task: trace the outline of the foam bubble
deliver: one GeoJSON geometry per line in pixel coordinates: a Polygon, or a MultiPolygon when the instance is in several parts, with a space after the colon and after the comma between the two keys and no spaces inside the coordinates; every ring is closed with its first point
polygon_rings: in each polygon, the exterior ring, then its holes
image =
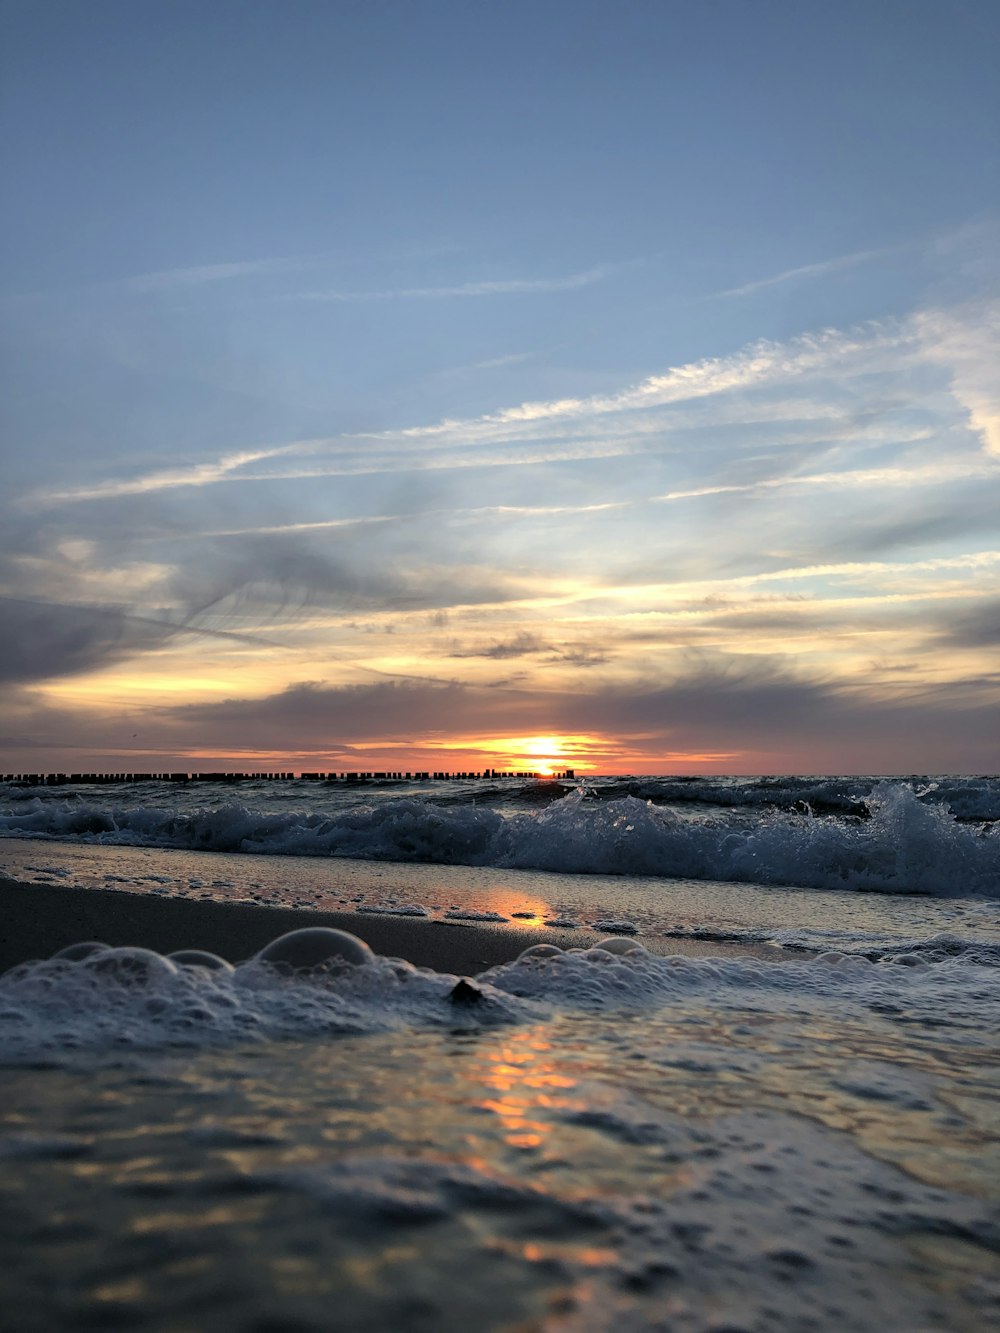
{"type": "Polygon", "coordinates": [[[187,949],[174,952],[168,955],[168,959],[178,965],[203,967],[211,971],[233,971],[232,965],[218,955],[208,951],[197,949],[187,949]]]}
{"type": "Polygon", "coordinates": [[[70,945],[52,955],[52,959],[62,959],[68,961],[81,961],[99,952],[108,950],[111,946],[97,941],[86,941],[70,945]]]}
{"type": "Polygon", "coordinates": [[[638,951],[647,952],[638,941],[620,938],[611,938],[598,942],[593,948],[602,950],[614,955],[627,955],[638,951]]]}
{"type": "Polygon", "coordinates": [[[324,927],[310,927],[289,932],[273,941],[258,953],[257,960],[264,963],[283,964],[297,970],[314,968],[333,962],[358,965],[370,962],[375,956],[367,943],[347,932],[324,927]]]}
{"type": "Polygon", "coordinates": [[[152,986],[178,972],[175,964],[155,951],[138,947],[118,947],[94,951],[82,961],[84,967],[122,986],[152,986]]]}
{"type": "Polygon", "coordinates": [[[553,958],[564,952],[559,946],[545,943],[538,943],[523,950],[518,959],[519,962],[530,958],[553,958]]]}

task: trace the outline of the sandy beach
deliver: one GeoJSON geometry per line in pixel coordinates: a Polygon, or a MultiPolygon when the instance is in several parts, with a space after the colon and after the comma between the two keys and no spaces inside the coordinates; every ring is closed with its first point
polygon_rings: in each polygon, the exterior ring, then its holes
{"type": "MultiPolygon", "coordinates": [[[[241,903],[190,900],[140,893],[51,884],[26,883],[0,878],[0,972],[29,959],[45,958],[71,943],[95,939],[114,946],[143,946],[164,954],[186,948],[204,948],[235,963],[249,958],[280,934],[306,926],[324,926],[352,932],[384,956],[403,958],[417,966],[469,976],[515,958],[532,943],[555,943],[564,948],[588,948],[596,942],[595,931],[552,928],[528,929],[491,923],[466,923],[350,912],[293,909],[241,903]]],[[[802,950],[789,955],[771,946],[642,936],[641,943],[652,952],[706,956],[782,958],[803,957],[802,950]]]]}
{"type": "MultiPolygon", "coordinates": [[[[553,932],[532,932],[529,940],[523,930],[363,914],[297,910],[238,903],[198,902],[128,892],[21,883],[0,879],[0,970],[33,958],[43,958],[73,942],[95,939],[116,946],[142,946],[164,954],[185,948],[207,949],[235,963],[251,957],[277,936],[304,926],[322,926],[349,931],[366,941],[377,953],[406,959],[414,964],[454,973],[473,973],[517,956],[529,943],[552,936],[553,932]]],[[[585,937],[592,944],[593,932],[556,932],[560,935],[585,937]]]]}

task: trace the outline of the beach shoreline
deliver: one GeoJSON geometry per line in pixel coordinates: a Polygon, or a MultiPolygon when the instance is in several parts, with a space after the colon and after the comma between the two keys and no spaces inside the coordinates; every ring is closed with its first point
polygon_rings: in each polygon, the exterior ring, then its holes
{"type": "MultiPolygon", "coordinates": [[[[113,946],[141,946],[164,954],[187,948],[207,949],[235,963],[253,956],[270,941],[291,930],[315,925],[350,931],[382,955],[402,958],[418,966],[457,975],[473,975],[517,957],[526,947],[543,942],[566,948],[589,948],[602,937],[595,930],[513,925],[508,923],[447,921],[380,914],[189,899],[141,892],[0,879],[0,972],[29,960],[48,957],[67,945],[96,939],[113,946]]],[[[775,961],[810,956],[803,951],[790,952],[765,944],[721,942],[644,934],[635,937],[652,953],[710,957],[756,957],[775,961]]]]}

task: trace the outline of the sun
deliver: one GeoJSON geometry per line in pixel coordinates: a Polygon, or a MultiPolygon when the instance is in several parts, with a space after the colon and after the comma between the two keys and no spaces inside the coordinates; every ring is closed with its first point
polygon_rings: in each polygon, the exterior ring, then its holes
{"type": "Polygon", "coordinates": [[[555,737],[550,736],[546,737],[536,737],[530,738],[524,743],[524,753],[541,758],[557,758],[562,756],[564,752],[560,740],[555,737]]]}
{"type": "Polygon", "coordinates": [[[542,776],[552,777],[555,771],[554,765],[559,761],[565,762],[566,754],[559,738],[550,736],[528,738],[523,747],[524,754],[540,761],[534,770],[542,776]]]}
{"type": "Polygon", "coordinates": [[[594,765],[588,756],[605,748],[602,740],[589,735],[567,734],[547,734],[545,735],[511,736],[477,739],[475,747],[479,752],[490,757],[490,762],[509,771],[530,771],[541,777],[555,777],[567,772],[575,773],[577,766],[592,770],[594,765]]]}

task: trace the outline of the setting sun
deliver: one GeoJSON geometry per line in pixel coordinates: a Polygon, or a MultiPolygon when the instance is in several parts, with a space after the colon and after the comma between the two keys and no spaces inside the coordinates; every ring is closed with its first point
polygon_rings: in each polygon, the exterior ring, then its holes
{"type": "Polygon", "coordinates": [[[538,737],[529,741],[525,748],[525,753],[536,759],[542,761],[535,770],[544,776],[552,776],[554,772],[553,764],[558,760],[565,761],[566,756],[558,738],[554,737],[538,737]]]}
{"type": "Polygon", "coordinates": [[[558,737],[537,737],[528,741],[525,747],[526,753],[539,757],[550,758],[557,757],[563,753],[562,747],[558,737]]]}
{"type": "Polygon", "coordinates": [[[591,771],[595,768],[591,757],[596,753],[604,753],[607,744],[592,736],[563,734],[497,738],[479,743],[481,749],[496,756],[495,762],[502,767],[528,770],[542,776],[553,776],[568,769],[582,768],[591,771]]]}

